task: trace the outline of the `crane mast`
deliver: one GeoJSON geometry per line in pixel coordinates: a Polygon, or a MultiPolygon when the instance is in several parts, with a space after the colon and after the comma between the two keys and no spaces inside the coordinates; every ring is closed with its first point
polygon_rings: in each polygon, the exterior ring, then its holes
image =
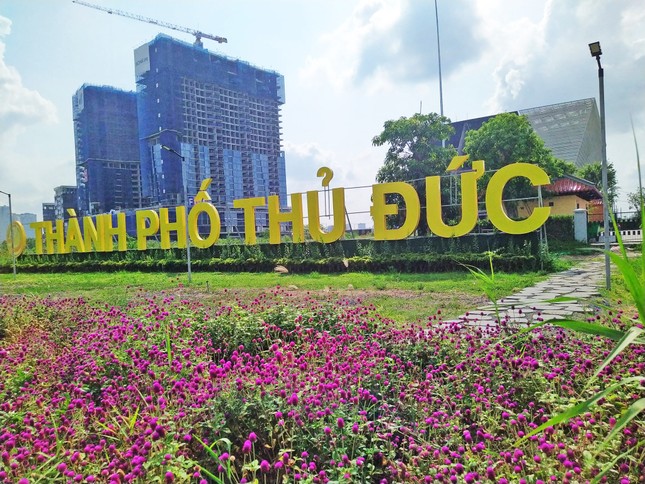
{"type": "Polygon", "coordinates": [[[104,7],[86,2],[82,0],[73,0],[71,2],[108,13],[125,17],[178,31],[191,34],[191,35],[195,36],[195,45],[203,46],[201,39],[203,38],[213,40],[219,43],[228,43],[226,38],[209,34],[193,29],[185,27],[139,15],[115,9],[104,7]]]}

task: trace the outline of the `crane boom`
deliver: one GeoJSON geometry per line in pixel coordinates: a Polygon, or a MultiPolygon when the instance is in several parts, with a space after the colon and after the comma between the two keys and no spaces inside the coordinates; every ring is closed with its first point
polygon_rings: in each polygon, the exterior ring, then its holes
{"type": "Polygon", "coordinates": [[[156,25],[178,31],[191,34],[195,36],[195,44],[201,46],[202,46],[201,38],[205,38],[221,43],[228,43],[226,38],[209,34],[193,29],[154,19],[136,14],[134,14],[119,10],[100,6],[89,3],[82,0],[72,0],[72,2],[81,5],[103,11],[108,13],[125,17],[156,25]]]}

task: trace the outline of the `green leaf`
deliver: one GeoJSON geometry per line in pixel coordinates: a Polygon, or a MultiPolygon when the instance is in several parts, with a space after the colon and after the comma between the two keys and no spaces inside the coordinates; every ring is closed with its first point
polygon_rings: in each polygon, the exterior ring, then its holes
{"type": "Polygon", "coordinates": [[[580,415],[589,411],[591,406],[595,404],[599,400],[604,398],[618,388],[628,383],[642,380],[642,376],[626,378],[608,387],[592,396],[591,398],[585,401],[567,409],[551,418],[546,422],[534,429],[516,442],[516,445],[547,428],[558,424],[568,420],[573,417],[580,415]]]}
{"type": "Polygon", "coordinates": [[[569,408],[553,417],[543,424],[533,430],[516,442],[518,444],[547,428],[569,420],[569,419],[586,412],[592,404],[597,401],[597,399],[592,401],[588,400],[569,408]]]}
{"type": "Polygon", "coordinates": [[[195,436],[194,437],[203,447],[206,451],[215,461],[216,462],[218,462],[218,455],[213,451],[211,447],[204,443],[199,437],[195,436]]]}
{"type": "Polygon", "coordinates": [[[230,440],[224,436],[216,441],[218,443],[222,442],[226,444],[227,450],[229,452],[230,452],[232,444],[230,440]]]}
{"type": "Polygon", "coordinates": [[[256,458],[254,460],[250,462],[243,465],[242,470],[245,471],[249,471],[253,473],[256,473],[260,468],[259,462],[256,458]]]}
{"type": "Polygon", "coordinates": [[[615,436],[621,430],[642,411],[645,410],[645,398],[641,398],[632,404],[616,423],[613,429],[607,436],[603,442],[598,448],[596,452],[596,456],[615,436]]]}
{"type": "Polygon", "coordinates": [[[617,456],[613,460],[603,467],[602,471],[597,475],[594,478],[591,482],[592,484],[596,484],[600,482],[602,478],[617,462],[636,450],[642,445],[645,444],[645,441],[639,441],[635,446],[631,447],[625,452],[617,456]]]}
{"type": "Polygon", "coordinates": [[[518,334],[529,332],[539,327],[547,325],[552,325],[576,331],[582,333],[605,337],[615,341],[619,341],[624,337],[625,333],[599,324],[585,322],[573,320],[551,320],[537,323],[521,330],[518,334]]]}
{"type": "MultiPolygon", "coordinates": [[[[641,276],[645,281],[645,243],[641,243],[641,276]]],[[[645,206],[643,203],[642,197],[641,200],[641,234],[643,230],[643,221],[645,221],[645,206]]],[[[640,164],[639,166],[639,174],[640,172],[640,164]]]]}
{"type": "Polygon", "coordinates": [[[596,378],[605,367],[631,344],[633,343],[636,338],[645,332],[643,329],[633,326],[627,331],[618,343],[603,362],[597,369],[594,374],[592,378],[596,378]]]}
{"type": "Polygon", "coordinates": [[[490,279],[493,283],[494,282],[494,278],[493,259],[493,253],[492,251],[488,251],[487,254],[489,258],[490,272],[491,274],[490,279]]]}
{"type": "MultiPolygon", "coordinates": [[[[624,259],[627,259],[626,251],[618,225],[614,215],[611,211],[611,207],[609,210],[610,214],[610,217],[615,234],[621,253],[624,259]]],[[[607,195],[603,192],[603,201],[608,207],[610,206],[607,200],[607,195]]],[[[610,255],[611,257],[611,252],[610,255]]]]}
{"type": "Polygon", "coordinates": [[[198,464],[199,469],[217,484],[223,484],[224,481],[217,477],[212,473],[202,466],[198,464]]]}
{"type": "Polygon", "coordinates": [[[128,425],[129,431],[132,431],[137,420],[139,412],[139,408],[138,406],[135,412],[130,418],[128,422],[128,425]]]}
{"type": "Polygon", "coordinates": [[[645,286],[636,273],[627,256],[621,257],[616,254],[610,252],[609,255],[611,259],[618,267],[624,279],[626,286],[630,293],[637,308],[642,323],[645,323],[645,286]]]}
{"type": "MultiPolygon", "coordinates": [[[[47,477],[51,473],[57,470],[55,466],[50,464],[55,460],[59,458],[59,454],[57,453],[51,457],[38,468],[38,471],[40,471],[46,467],[48,467],[47,471],[38,478],[35,482],[41,482],[41,480],[47,477]]],[[[38,454],[44,457],[50,457],[42,452],[38,454]]]]}

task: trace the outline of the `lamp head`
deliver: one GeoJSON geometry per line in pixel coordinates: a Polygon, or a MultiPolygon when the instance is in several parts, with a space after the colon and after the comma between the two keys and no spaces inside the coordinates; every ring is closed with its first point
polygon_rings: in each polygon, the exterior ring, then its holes
{"type": "Polygon", "coordinates": [[[598,57],[602,55],[602,51],[601,49],[600,42],[598,41],[589,44],[590,54],[591,52],[592,57],[598,57]]]}

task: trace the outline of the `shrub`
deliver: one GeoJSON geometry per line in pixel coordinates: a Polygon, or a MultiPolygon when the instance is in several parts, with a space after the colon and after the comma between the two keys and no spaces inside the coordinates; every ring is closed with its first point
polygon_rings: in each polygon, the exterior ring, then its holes
{"type": "Polygon", "coordinates": [[[573,220],[573,216],[563,215],[551,215],[545,224],[547,235],[549,240],[568,241],[575,240],[573,220]]]}

